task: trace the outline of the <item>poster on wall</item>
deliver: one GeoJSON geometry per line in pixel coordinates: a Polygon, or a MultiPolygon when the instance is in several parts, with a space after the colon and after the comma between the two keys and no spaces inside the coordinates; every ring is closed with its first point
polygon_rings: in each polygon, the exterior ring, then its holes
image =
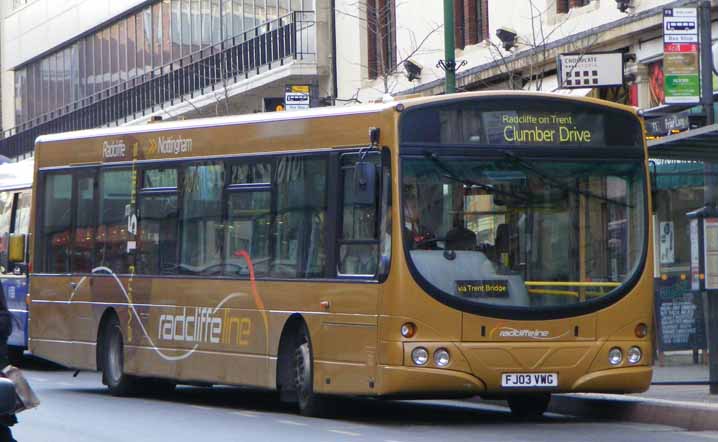
{"type": "Polygon", "coordinates": [[[705,290],[711,290],[718,289],[718,218],[705,218],[703,223],[704,231],[704,251],[705,267],[704,271],[705,283],[705,290]]]}
{"type": "Polygon", "coordinates": [[[660,222],[659,227],[660,236],[659,238],[659,242],[660,264],[673,264],[675,261],[675,249],[674,226],[674,222],[670,221],[668,222],[660,222]]]}
{"type": "Polygon", "coordinates": [[[677,277],[669,277],[665,279],[659,279],[655,281],[655,316],[657,321],[658,341],[658,351],[666,351],[700,349],[706,349],[706,334],[703,307],[703,299],[700,293],[691,291],[687,280],[677,277]]]}

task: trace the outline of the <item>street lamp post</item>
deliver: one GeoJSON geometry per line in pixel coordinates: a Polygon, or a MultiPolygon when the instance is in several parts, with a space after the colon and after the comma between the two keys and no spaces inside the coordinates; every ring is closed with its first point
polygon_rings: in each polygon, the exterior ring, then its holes
{"type": "Polygon", "coordinates": [[[445,57],[444,63],[445,67],[445,94],[451,94],[456,92],[456,75],[455,46],[455,41],[454,30],[455,26],[454,19],[454,9],[453,0],[444,0],[444,23],[445,57]]]}

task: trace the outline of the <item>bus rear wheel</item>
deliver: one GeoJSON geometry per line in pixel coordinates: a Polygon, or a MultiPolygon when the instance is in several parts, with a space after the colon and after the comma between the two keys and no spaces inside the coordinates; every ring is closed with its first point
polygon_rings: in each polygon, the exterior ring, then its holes
{"type": "Polygon", "coordinates": [[[319,417],[327,415],[326,399],[321,397],[314,393],[313,386],[314,371],[313,370],[313,360],[309,336],[305,326],[299,334],[294,354],[294,371],[295,389],[297,397],[297,402],[300,414],[306,416],[319,417]]]}
{"type": "Polygon", "coordinates": [[[139,387],[137,380],[131,376],[124,373],[123,337],[119,322],[115,316],[109,318],[105,326],[103,334],[102,351],[102,374],[103,382],[107,387],[111,394],[117,396],[124,396],[139,392],[139,387]]]}
{"type": "Polygon", "coordinates": [[[550,393],[539,393],[535,394],[530,394],[511,396],[506,399],[513,415],[519,418],[524,419],[538,418],[545,413],[548,407],[551,397],[550,393]]]}

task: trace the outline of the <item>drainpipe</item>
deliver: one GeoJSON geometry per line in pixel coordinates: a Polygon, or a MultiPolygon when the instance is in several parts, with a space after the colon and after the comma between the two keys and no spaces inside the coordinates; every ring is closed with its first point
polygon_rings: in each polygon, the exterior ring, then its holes
{"type": "Polygon", "coordinates": [[[330,3],[331,25],[330,31],[332,36],[331,44],[332,44],[332,63],[331,67],[332,83],[332,90],[331,94],[332,100],[332,105],[336,105],[336,99],[338,95],[337,61],[337,45],[336,22],[336,0],[331,0],[330,3]]]}
{"type": "Polygon", "coordinates": [[[455,29],[454,16],[454,9],[453,0],[444,0],[444,26],[445,48],[445,58],[444,62],[445,66],[445,94],[451,94],[456,92],[456,79],[455,42],[454,27],[455,29]]]}

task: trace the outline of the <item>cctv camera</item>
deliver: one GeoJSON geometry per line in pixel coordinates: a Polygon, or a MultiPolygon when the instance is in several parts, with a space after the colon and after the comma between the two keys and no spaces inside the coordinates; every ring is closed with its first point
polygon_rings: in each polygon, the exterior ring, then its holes
{"type": "Polygon", "coordinates": [[[412,59],[407,59],[403,64],[408,80],[412,81],[416,79],[420,79],[422,70],[423,69],[421,65],[412,59]]]}
{"type": "Polygon", "coordinates": [[[497,28],[496,34],[503,44],[504,49],[508,51],[509,50],[516,45],[517,33],[513,29],[504,27],[497,28]]]}

